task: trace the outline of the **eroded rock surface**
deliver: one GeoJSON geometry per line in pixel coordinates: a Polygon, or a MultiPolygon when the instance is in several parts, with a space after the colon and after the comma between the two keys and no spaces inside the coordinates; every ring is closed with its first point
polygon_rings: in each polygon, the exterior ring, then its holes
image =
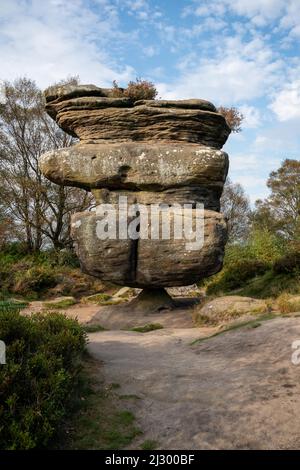
{"type": "Polygon", "coordinates": [[[142,100],[134,102],[128,97],[112,97],[112,90],[100,88],[90,85],[51,88],[46,94],[46,110],[57,122],[62,129],[74,136],[79,137],[81,141],[99,140],[125,141],[129,140],[138,141],[153,140],[182,141],[199,143],[217,148],[221,148],[227,140],[230,130],[223,116],[218,113],[214,105],[204,100],[184,100],[180,101],[154,100],[142,100]]]}
{"type": "MultiPolygon", "coordinates": [[[[173,238],[163,240],[149,239],[126,240],[118,239],[113,240],[109,239],[103,240],[99,238],[98,227],[101,223],[102,217],[92,212],[76,213],[72,219],[72,236],[76,244],[76,249],[84,272],[102,279],[123,285],[143,287],[159,287],[189,285],[195,278],[199,280],[220,270],[222,265],[227,232],[224,217],[219,213],[211,211],[205,211],[204,226],[204,242],[200,249],[187,249],[187,239],[177,240],[173,238]]],[[[116,222],[116,236],[119,232],[118,208],[116,205],[115,210],[117,215],[116,222]]],[[[174,211],[170,209],[169,214],[172,227],[174,219],[174,211]]],[[[128,217],[127,224],[129,225],[133,218],[128,217]]],[[[151,230],[151,223],[149,219],[149,235],[151,230]]],[[[163,223],[160,219],[160,231],[163,223]]]]}
{"type": "MultiPolygon", "coordinates": [[[[169,201],[182,203],[197,202],[203,202],[206,208],[218,210],[219,201],[223,186],[228,170],[228,155],[224,152],[208,147],[200,147],[194,144],[162,143],[126,143],[109,144],[105,143],[89,144],[79,144],[68,148],[51,151],[43,155],[40,161],[40,165],[44,175],[54,183],[81,187],[88,190],[102,188],[113,190],[144,191],[151,197],[143,198],[144,203],[155,203],[158,196],[161,202],[169,201]],[[157,194],[163,191],[164,194],[162,198],[157,194]],[[154,193],[153,198],[147,193],[154,193]]],[[[103,197],[105,202],[113,202],[113,198],[103,197]]],[[[140,197],[136,195],[136,200],[141,203],[140,197]]]]}
{"type": "MultiPolygon", "coordinates": [[[[46,110],[62,129],[80,139],[79,143],[71,147],[48,152],[41,157],[40,164],[43,174],[52,181],[58,184],[80,187],[92,192],[96,199],[97,209],[102,204],[110,205],[110,209],[118,214],[120,198],[126,196],[128,204],[163,205],[170,208],[170,228],[175,221],[173,209],[176,204],[190,204],[195,212],[198,204],[203,204],[205,210],[203,223],[204,231],[204,242],[189,250],[184,231],[181,240],[171,231],[169,239],[138,236],[137,239],[120,237],[101,239],[96,229],[100,221],[99,211],[76,214],[72,221],[72,231],[83,270],[97,277],[123,285],[139,287],[158,287],[188,285],[221,270],[226,240],[226,224],[223,217],[219,212],[221,195],[228,170],[228,155],[220,150],[228,138],[230,130],[224,118],[210,102],[198,99],[186,100],[143,100],[135,101],[125,96],[115,97],[112,89],[101,88],[91,85],[50,87],[46,92],[46,110]]],[[[133,220],[133,216],[127,216],[128,224],[133,220]]],[[[149,221],[148,230],[153,229],[153,223],[149,221]]],[[[162,230],[162,220],[157,226],[162,230]]],[[[117,221],[116,229],[118,233],[119,226],[117,221]]],[[[197,224],[198,216],[193,220],[197,224]]]]}

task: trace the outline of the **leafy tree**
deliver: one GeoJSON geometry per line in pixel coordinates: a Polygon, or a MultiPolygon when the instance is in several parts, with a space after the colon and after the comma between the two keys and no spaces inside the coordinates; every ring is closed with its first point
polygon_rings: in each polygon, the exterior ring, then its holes
{"type": "Polygon", "coordinates": [[[45,112],[43,95],[34,82],[26,78],[21,78],[12,83],[5,81],[2,87],[3,101],[0,108],[0,172],[1,200],[7,217],[18,226],[21,238],[25,240],[28,250],[32,251],[40,249],[44,243],[52,242],[54,248],[60,248],[70,244],[68,224],[71,212],[83,210],[88,207],[90,200],[86,192],[78,189],[57,186],[44,178],[40,171],[38,161],[41,154],[52,149],[69,146],[72,142],[72,138],[63,132],[45,112]]]}
{"type": "Polygon", "coordinates": [[[221,211],[227,219],[229,244],[230,243],[241,241],[246,239],[249,232],[251,210],[249,200],[242,186],[238,183],[233,183],[228,177],[224,187],[221,199],[221,211]]]}
{"type": "Polygon", "coordinates": [[[258,200],[256,203],[256,210],[254,216],[254,222],[257,226],[266,228],[281,235],[288,240],[299,240],[300,236],[300,160],[285,159],[279,169],[270,173],[267,185],[271,192],[269,197],[262,201],[258,200]]]}

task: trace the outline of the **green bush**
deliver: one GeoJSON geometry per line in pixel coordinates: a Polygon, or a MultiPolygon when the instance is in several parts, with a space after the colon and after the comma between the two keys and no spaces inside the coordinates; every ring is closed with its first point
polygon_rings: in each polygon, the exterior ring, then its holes
{"type": "Polygon", "coordinates": [[[265,273],[269,269],[269,265],[265,262],[254,259],[245,259],[234,262],[229,263],[217,277],[211,282],[209,284],[207,288],[207,293],[212,294],[220,291],[225,292],[233,290],[243,286],[245,282],[257,276],[265,273]]]}
{"type": "Polygon", "coordinates": [[[65,415],[79,379],[81,363],[81,357],[84,350],[86,341],[85,334],[77,321],[67,318],[63,315],[56,313],[41,315],[34,315],[30,317],[21,316],[17,310],[0,310],[0,339],[6,343],[6,365],[0,365],[0,448],[13,450],[18,449],[44,448],[48,444],[65,415]]]}
{"type": "Polygon", "coordinates": [[[227,246],[224,261],[224,267],[219,273],[204,282],[208,294],[214,294],[223,292],[226,293],[244,286],[248,281],[264,274],[272,268],[273,263],[282,256],[286,248],[284,242],[278,237],[266,230],[252,230],[247,243],[241,244],[233,244],[227,246]]]}
{"type": "Polygon", "coordinates": [[[31,253],[26,252],[23,247],[17,244],[13,244],[5,247],[0,253],[0,299],[6,299],[16,295],[31,300],[39,299],[42,297],[57,295],[75,295],[83,293],[87,295],[94,293],[97,289],[97,280],[81,273],[78,267],[79,263],[78,259],[71,250],[59,250],[61,251],[48,250],[31,253]]]}
{"type": "Polygon", "coordinates": [[[272,233],[268,230],[258,230],[254,229],[251,233],[249,238],[248,245],[248,249],[249,257],[257,259],[266,263],[271,263],[283,255],[286,249],[285,242],[279,237],[272,233]]]}
{"type": "Polygon", "coordinates": [[[20,294],[26,294],[33,291],[35,292],[39,292],[49,288],[54,287],[57,283],[56,277],[55,273],[52,268],[44,265],[39,266],[34,266],[25,272],[20,272],[17,276],[17,282],[14,290],[20,294]]]}
{"type": "Polygon", "coordinates": [[[27,307],[28,306],[28,302],[13,300],[0,300],[0,311],[3,310],[20,310],[27,307]]]}
{"type": "Polygon", "coordinates": [[[280,258],[274,262],[273,266],[273,270],[275,274],[290,274],[298,272],[300,272],[300,252],[298,251],[294,251],[296,252],[292,252],[288,253],[280,258]]]}

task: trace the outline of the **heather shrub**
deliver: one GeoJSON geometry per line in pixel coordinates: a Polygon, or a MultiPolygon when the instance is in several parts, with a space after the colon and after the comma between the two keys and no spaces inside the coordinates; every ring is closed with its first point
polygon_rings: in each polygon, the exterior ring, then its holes
{"type": "Polygon", "coordinates": [[[125,97],[129,98],[133,101],[146,100],[151,100],[155,99],[158,93],[155,86],[152,82],[138,78],[137,77],[136,81],[130,81],[125,89],[119,87],[116,81],[113,82],[112,97],[125,97]]]}
{"type": "Polygon", "coordinates": [[[81,365],[81,357],[84,351],[86,341],[85,334],[77,321],[67,318],[63,315],[54,313],[29,317],[21,316],[19,311],[8,309],[0,309],[0,339],[6,343],[6,365],[0,365],[0,448],[13,450],[18,449],[29,449],[46,447],[55,434],[70,406],[79,380],[81,365]]]}
{"type": "Polygon", "coordinates": [[[290,252],[276,260],[273,265],[273,270],[275,274],[291,274],[295,273],[300,272],[300,252],[298,251],[292,251],[294,252],[290,252]]]}

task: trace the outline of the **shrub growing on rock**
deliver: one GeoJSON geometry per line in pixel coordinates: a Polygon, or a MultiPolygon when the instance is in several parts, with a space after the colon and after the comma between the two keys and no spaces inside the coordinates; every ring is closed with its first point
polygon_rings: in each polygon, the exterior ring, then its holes
{"type": "Polygon", "coordinates": [[[125,97],[129,98],[133,101],[146,100],[151,100],[155,99],[158,93],[155,86],[152,82],[138,78],[137,77],[136,81],[130,81],[126,89],[119,87],[116,81],[113,82],[113,86],[112,95],[114,97],[125,97]]]}
{"type": "Polygon", "coordinates": [[[85,334],[77,321],[67,318],[62,314],[35,315],[28,317],[21,316],[18,311],[3,308],[0,312],[0,339],[6,343],[6,365],[0,365],[0,449],[25,449],[42,448],[46,446],[54,435],[57,428],[65,415],[78,382],[81,356],[85,348],[85,334]]]}

